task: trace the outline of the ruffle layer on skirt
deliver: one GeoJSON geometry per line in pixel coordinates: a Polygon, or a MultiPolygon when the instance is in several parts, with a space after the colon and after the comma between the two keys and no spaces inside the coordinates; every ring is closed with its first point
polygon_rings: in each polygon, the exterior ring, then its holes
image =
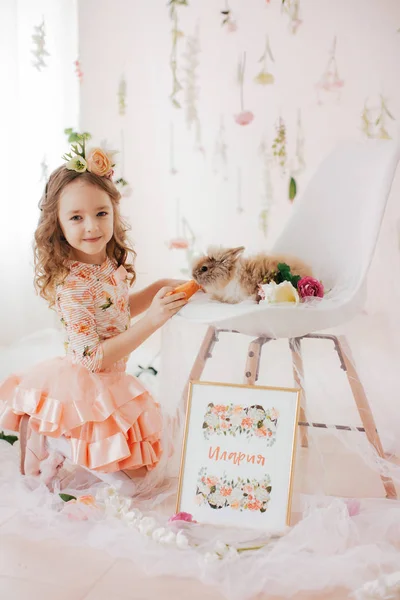
{"type": "Polygon", "coordinates": [[[36,433],[54,437],[64,436],[70,440],[72,461],[76,464],[95,470],[106,472],[145,467],[149,470],[153,469],[159,461],[162,452],[161,445],[162,418],[159,406],[136,378],[129,374],[118,372],[92,373],[79,364],[73,364],[66,358],[56,358],[38,365],[21,376],[11,376],[0,385],[0,427],[17,432],[22,415],[31,415],[30,426],[36,433]]]}

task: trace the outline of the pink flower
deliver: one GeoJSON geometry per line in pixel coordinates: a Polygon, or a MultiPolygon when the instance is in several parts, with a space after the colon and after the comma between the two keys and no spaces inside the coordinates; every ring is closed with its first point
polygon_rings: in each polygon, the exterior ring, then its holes
{"type": "Polygon", "coordinates": [[[244,126],[249,124],[253,121],[254,117],[254,114],[250,111],[243,111],[234,117],[237,124],[244,126]]]}
{"type": "Polygon", "coordinates": [[[304,277],[298,282],[297,286],[297,290],[299,294],[300,298],[316,297],[323,298],[324,294],[324,289],[323,284],[319,281],[311,277],[304,277]]]}
{"type": "Polygon", "coordinates": [[[190,246],[189,245],[188,241],[184,238],[177,238],[170,240],[170,241],[168,245],[169,249],[186,249],[190,246]]]}
{"type": "Polygon", "coordinates": [[[236,32],[237,30],[237,25],[235,21],[229,21],[227,24],[227,31],[230,33],[236,32]]]}
{"type": "Polygon", "coordinates": [[[258,437],[263,437],[267,436],[267,430],[265,426],[256,429],[255,434],[258,437]]]}
{"type": "Polygon", "coordinates": [[[180,512],[170,517],[169,522],[179,521],[183,521],[192,523],[196,523],[196,522],[193,518],[193,516],[189,513],[184,512],[180,512]]]}
{"type": "Polygon", "coordinates": [[[345,81],[338,79],[332,83],[332,87],[337,88],[342,88],[344,86],[344,82],[345,81]]]}
{"type": "Polygon", "coordinates": [[[356,499],[346,499],[345,502],[347,506],[349,516],[351,517],[356,516],[360,513],[360,502],[356,499]]]}

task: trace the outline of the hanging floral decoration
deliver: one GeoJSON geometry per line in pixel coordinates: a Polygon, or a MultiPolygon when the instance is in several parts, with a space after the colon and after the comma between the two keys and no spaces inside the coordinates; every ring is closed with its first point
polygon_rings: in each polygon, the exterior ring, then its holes
{"type": "Polygon", "coordinates": [[[242,203],[242,175],[240,167],[238,167],[237,170],[237,212],[239,215],[243,213],[244,209],[242,203]]]}
{"type": "Polygon", "coordinates": [[[79,59],[75,60],[74,63],[73,63],[75,67],[75,73],[80,83],[83,79],[83,75],[84,75],[82,70],[80,60],[79,59]]]}
{"type": "Polygon", "coordinates": [[[340,91],[344,85],[344,81],[340,78],[337,63],[336,54],[337,39],[335,35],[326,67],[321,77],[320,81],[315,85],[318,93],[318,103],[322,104],[320,92],[335,93],[337,94],[337,100],[340,96],[340,91]]]}
{"type": "Polygon", "coordinates": [[[228,0],[225,1],[225,6],[224,10],[220,10],[222,18],[221,26],[225,28],[228,33],[233,33],[237,31],[237,26],[236,22],[233,18],[232,16],[232,12],[229,6],[228,0]]]}
{"type": "Polygon", "coordinates": [[[186,218],[181,215],[180,202],[178,198],[176,209],[176,234],[174,238],[170,239],[167,245],[170,250],[185,250],[185,255],[186,265],[180,269],[181,273],[186,276],[190,275],[191,271],[191,266],[196,253],[196,236],[192,228],[186,218]]]}
{"type": "Polygon", "coordinates": [[[225,129],[223,116],[221,115],[219,131],[217,137],[215,144],[214,157],[214,173],[218,173],[220,166],[224,174],[224,180],[227,180],[228,176],[227,172],[228,168],[228,164],[227,145],[225,137],[225,129]]]}
{"type": "Polygon", "coordinates": [[[199,65],[200,42],[199,35],[199,26],[197,26],[195,34],[191,36],[187,36],[186,43],[186,50],[183,56],[184,62],[183,71],[184,69],[185,111],[186,121],[188,129],[195,127],[196,149],[204,154],[204,149],[202,145],[201,125],[197,107],[199,90],[197,69],[199,65]]]}
{"type": "Polygon", "coordinates": [[[282,170],[283,174],[286,170],[287,156],[287,147],[286,126],[284,120],[280,117],[276,126],[276,132],[275,137],[272,144],[272,154],[275,160],[282,170]]]}
{"type": "Polygon", "coordinates": [[[365,102],[364,108],[361,116],[362,122],[362,130],[365,136],[369,138],[380,139],[392,139],[387,129],[388,124],[388,120],[395,120],[395,118],[388,108],[386,99],[380,94],[380,100],[378,105],[368,106],[368,98],[365,102]]]}
{"type": "Polygon", "coordinates": [[[171,175],[175,175],[178,173],[178,169],[176,168],[175,161],[175,154],[174,133],[174,125],[171,121],[170,126],[170,149],[169,153],[170,157],[170,173],[171,175]]]}
{"type": "Polygon", "coordinates": [[[295,34],[302,23],[302,21],[300,18],[300,0],[282,0],[281,8],[283,13],[289,17],[289,26],[290,30],[293,35],[295,34]]]}
{"type": "Polygon", "coordinates": [[[262,173],[263,191],[261,203],[261,207],[258,218],[259,227],[265,236],[267,236],[268,231],[270,207],[273,202],[273,190],[271,173],[272,159],[271,153],[269,150],[266,138],[264,136],[259,146],[258,153],[261,158],[262,164],[262,173]]]}
{"type": "Polygon", "coordinates": [[[49,175],[49,168],[47,162],[46,156],[44,155],[40,164],[41,173],[40,180],[41,182],[45,183],[48,181],[49,175]]]}
{"type": "Polygon", "coordinates": [[[46,42],[45,23],[43,17],[41,24],[34,27],[34,32],[32,38],[34,45],[32,52],[34,59],[32,63],[35,68],[39,71],[48,65],[45,62],[45,57],[50,55],[46,48],[46,42]]]}
{"type": "Polygon", "coordinates": [[[122,76],[119,83],[118,88],[117,96],[118,98],[118,112],[120,116],[124,116],[126,112],[127,102],[126,104],[127,92],[127,86],[125,78],[122,76]]]}
{"type": "Polygon", "coordinates": [[[299,108],[297,118],[296,146],[295,155],[291,167],[291,173],[289,178],[288,193],[289,200],[293,202],[297,194],[298,189],[297,178],[305,169],[306,166],[305,161],[305,141],[301,117],[301,112],[299,108]]]}
{"type": "Polygon", "coordinates": [[[184,37],[184,33],[179,29],[178,20],[178,7],[188,6],[187,0],[169,0],[168,5],[170,18],[172,22],[172,28],[171,32],[172,38],[172,44],[170,58],[170,65],[172,76],[172,91],[170,95],[170,99],[174,107],[178,109],[181,108],[180,102],[176,97],[183,88],[178,78],[178,60],[177,56],[178,52],[178,41],[184,37]]]}
{"type": "Polygon", "coordinates": [[[237,78],[240,90],[240,102],[241,110],[239,114],[235,115],[235,120],[238,125],[244,126],[250,124],[254,119],[254,115],[251,111],[245,110],[244,106],[244,81],[246,62],[246,52],[244,52],[238,63],[237,78]]]}
{"type": "Polygon", "coordinates": [[[274,83],[274,78],[273,74],[269,73],[267,68],[267,64],[268,58],[273,62],[275,62],[271,50],[268,35],[266,38],[266,43],[263,55],[261,57],[259,60],[259,63],[262,63],[262,67],[260,71],[254,79],[255,83],[262,85],[268,85],[274,83]]]}

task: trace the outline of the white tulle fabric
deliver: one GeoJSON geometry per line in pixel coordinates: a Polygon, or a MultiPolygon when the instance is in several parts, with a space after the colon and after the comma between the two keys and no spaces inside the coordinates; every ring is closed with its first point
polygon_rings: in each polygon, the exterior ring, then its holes
{"type": "MultiPolygon", "coordinates": [[[[0,441],[0,505],[14,509],[17,514],[7,522],[7,530],[37,539],[58,537],[71,543],[99,548],[115,556],[128,558],[150,573],[192,577],[216,587],[230,600],[250,599],[260,592],[290,598],[300,591],[310,593],[330,588],[345,588],[359,600],[396,597],[400,567],[400,500],[386,500],[380,474],[391,476],[400,494],[400,385],[399,374],[400,354],[399,334],[400,328],[400,262],[398,244],[399,203],[394,195],[388,206],[368,280],[368,293],[364,311],[348,323],[327,332],[345,336],[352,350],[355,366],[366,391],[387,458],[379,458],[362,432],[309,429],[309,448],[299,448],[296,462],[293,507],[293,525],[285,532],[266,532],[257,539],[254,532],[187,524],[167,525],[168,517],[174,513],[182,430],[169,429],[168,436],[173,432],[174,454],[164,461],[133,490],[133,498],[123,501],[112,492],[108,508],[95,514],[88,509],[87,520],[77,521],[67,516],[57,492],[62,491],[76,496],[91,494],[100,498],[108,497],[110,490],[87,471],[72,469],[66,462],[59,474],[59,489],[52,494],[40,480],[20,477],[18,470],[18,447],[0,441]],[[262,549],[237,553],[235,549],[263,545],[262,549]],[[225,543],[233,547],[225,552],[225,543]],[[183,531],[178,543],[178,530],[183,531]]],[[[310,339],[303,341],[304,385],[307,395],[307,419],[314,422],[344,425],[361,425],[348,383],[330,343],[310,339]]],[[[174,318],[164,330],[160,372],[156,379],[148,372],[140,378],[160,403],[165,417],[183,423],[183,406],[181,400],[186,381],[206,330],[205,323],[174,318]]],[[[227,333],[221,335],[202,376],[203,381],[242,383],[247,349],[252,337],[227,333]]],[[[0,352],[0,378],[6,377],[16,365],[22,369],[38,361],[62,353],[61,340],[55,332],[45,332],[0,352]]],[[[292,363],[286,340],[270,341],[263,349],[259,385],[293,386],[292,363]]],[[[132,356],[127,371],[137,374],[137,364],[147,364],[149,358],[141,356],[140,350],[132,356]]]]}

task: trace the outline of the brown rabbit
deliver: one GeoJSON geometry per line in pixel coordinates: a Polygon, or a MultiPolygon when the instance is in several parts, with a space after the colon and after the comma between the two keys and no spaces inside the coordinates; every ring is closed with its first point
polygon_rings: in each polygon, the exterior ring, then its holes
{"type": "Polygon", "coordinates": [[[292,275],[307,276],[312,276],[312,269],[298,259],[283,255],[269,255],[262,253],[246,258],[241,256],[245,248],[243,246],[235,248],[208,247],[208,254],[197,259],[192,268],[192,276],[212,298],[223,302],[235,304],[248,299],[259,300],[258,293],[259,284],[268,282],[272,279],[279,263],[285,263],[290,265],[292,275]]]}

